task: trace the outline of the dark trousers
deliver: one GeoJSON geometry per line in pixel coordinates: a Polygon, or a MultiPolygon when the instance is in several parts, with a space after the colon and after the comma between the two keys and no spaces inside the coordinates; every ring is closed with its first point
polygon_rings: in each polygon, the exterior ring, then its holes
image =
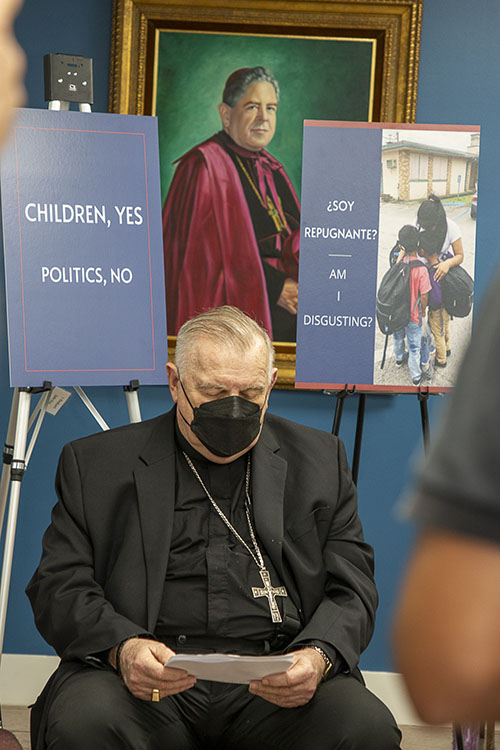
{"type": "Polygon", "coordinates": [[[303,707],[288,709],[280,708],[249,693],[247,686],[199,681],[194,688],[156,703],[142,701],[133,697],[114,672],[89,668],[70,677],[61,686],[50,708],[46,738],[47,748],[54,750],[202,750],[210,749],[265,750],[398,750],[401,736],[390,711],[354,677],[341,674],[320,685],[313,699],[303,707]]]}

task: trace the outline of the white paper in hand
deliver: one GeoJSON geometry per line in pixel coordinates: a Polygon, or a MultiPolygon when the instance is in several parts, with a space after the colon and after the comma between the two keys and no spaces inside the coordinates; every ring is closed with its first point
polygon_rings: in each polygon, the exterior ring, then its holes
{"type": "Polygon", "coordinates": [[[246,684],[255,679],[261,679],[266,676],[287,671],[294,662],[294,658],[291,654],[271,656],[244,656],[229,654],[210,653],[197,655],[176,654],[169,659],[165,666],[186,670],[190,674],[200,679],[232,683],[246,684]]]}

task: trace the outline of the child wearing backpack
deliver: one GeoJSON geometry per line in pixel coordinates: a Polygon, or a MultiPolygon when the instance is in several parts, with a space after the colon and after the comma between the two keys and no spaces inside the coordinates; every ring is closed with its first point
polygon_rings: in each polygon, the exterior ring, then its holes
{"type": "Polygon", "coordinates": [[[422,322],[428,302],[428,295],[431,289],[431,284],[427,267],[418,259],[419,231],[414,225],[404,225],[397,234],[401,251],[397,263],[408,263],[410,267],[410,319],[407,325],[393,333],[394,351],[397,366],[402,366],[407,360],[412,381],[415,386],[419,386],[424,373],[420,362],[429,360],[429,352],[422,352],[422,343],[427,350],[427,342],[423,339],[422,322]],[[408,346],[408,353],[405,348],[405,338],[408,346]]]}
{"type": "Polygon", "coordinates": [[[436,354],[434,366],[440,368],[445,368],[447,364],[447,357],[451,355],[449,322],[450,316],[443,304],[441,282],[435,280],[436,270],[439,264],[439,242],[434,233],[424,230],[419,234],[419,247],[429,264],[429,273],[431,288],[428,299],[428,319],[430,328],[433,335],[436,349],[436,354]]]}

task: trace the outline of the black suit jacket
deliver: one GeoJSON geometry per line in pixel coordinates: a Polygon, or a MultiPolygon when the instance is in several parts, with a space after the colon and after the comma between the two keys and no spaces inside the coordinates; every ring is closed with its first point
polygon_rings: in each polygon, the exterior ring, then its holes
{"type": "MultiPolygon", "coordinates": [[[[94,656],[131,635],[153,633],[160,607],[168,559],[175,500],[175,409],[155,419],[119,428],[70,443],[62,449],[55,486],[59,499],[44,537],[42,560],[27,588],[38,629],[63,660],[44,695],[44,707],[63,677],[86,664],[103,666],[94,656]]],[[[301,628],[291,645],[317,639],[337,650],[350,671],[355,671],[359,656],[371,638],[377,599],[373,576],[373,550],[363,541],[354,487],[342,443],[334,436],[267,414],[259,441],[253,450],[252,471],[253,508],[257,535],[294,599],[301,618],[301,628]]]]}

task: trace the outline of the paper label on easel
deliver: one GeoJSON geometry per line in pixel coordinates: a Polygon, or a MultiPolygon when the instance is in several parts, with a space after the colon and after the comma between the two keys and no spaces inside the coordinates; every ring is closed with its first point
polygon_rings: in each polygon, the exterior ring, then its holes
{"type": "Polygon", "coordinates": [[[52,415],[56,415],[62,406],[66,403],[72,393],[60,387],[55,387],[52,391],[51,395],[48,402],[46,412],[52,415]]]}

